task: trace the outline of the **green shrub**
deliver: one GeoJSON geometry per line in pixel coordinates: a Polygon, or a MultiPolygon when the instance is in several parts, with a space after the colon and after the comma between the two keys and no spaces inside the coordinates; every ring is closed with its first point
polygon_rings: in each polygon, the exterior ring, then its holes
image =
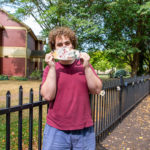
{"type": "Polygon", "coordinates": [[[0,75],[0,80],[8,80],[8,76],[2,75],[0,75]]]}
{"type": "Polygon", "coordinates": [[[114,74],[114,78],[119,78],[121,76],[126,76],[127,74],[128,73],[124,70],[123,69],[116,71],[116,73],[114,74]]]}
{"type": "Polygon", "coordinates": [[[13,80],[26,81],[29,79],[25,77],[12,76],[8,79],[13,80]]]}
{"type": "Polygon", "coordinates": [[[30,79],[35,80],[41,80],[42,78],[42,72],[38,70],[37,71],[33,71],[29,77],[30,79]]]}

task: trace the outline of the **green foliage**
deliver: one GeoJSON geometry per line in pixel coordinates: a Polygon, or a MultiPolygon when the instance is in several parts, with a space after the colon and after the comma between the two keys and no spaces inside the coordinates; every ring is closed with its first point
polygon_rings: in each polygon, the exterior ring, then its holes
{"type": "Polygon", "coordinates": [[[13,80],[26,81],[29,79],[25,77],[13,76],[12,76],[8,78],[10,79],[8,80],[13,80]]]}
{"type": "Polygon", "coordinates": [[[109,69],[116,68],[125,68],[129,65],[126,64],[126,62],[122,62],[118,59],[116,59],[113,57],[111,57],[108,50],[102,51],[98,50],[100,51],[94,51],[96,52],[91,51],[89,52],[90,58],[90,62],[95,69],[98,70],[105,71],[109,69]]]}
{"type": "MultiPolygon", "coordinates": [[[[150,53],[149,40],[150,42],[150,27],[149,29],[150,23],[150,2],[142,0],[141,1],[135,0],[105,0],[101,1],[97,0],[92,1],[86,0],[82,1],[64,0],[51,1],[47,0],[42,1],[18,0],[16,1],[3,1],[2,5],[9,4],[12,8],[14,5],[15,11],[15,15],[20,19],[30,16],[34,17],[35,19],[43,29],[42,34],[47,37],[49,31],[56,26],[67,26],[71,28],[76,31],[78,39],[78,49],[84,51],[91,51],[95,52],[97,50],[102,49],[107,51],[108,62],[112,62],[113,66],[117,66],[119,64],[126,64],[131,66],[132,74],[136,74],[141,71],[141,72],[145,71],[143,68],[144,65],[150,66],[150,55],[146,55],[150,53]]],[[[105,60],[96,62],[97,58],[94,58],[94,64],[96,68],[109,68],[109,64],[105,60]],[[103,64],[103,66],[100,65],[103,64]]],[[[149,73],[150,72],[150,68],[148,68],[149,73]]]]}
{"type": "Polygon", "coordinates": [[[15,8],[15,12],[14,15],[18,18],[23,20],[24,19],[29,16],[32,16],[39,24],[42,27],[43,31],[43,35],[47,36],[49,31],[50,30],[56,26],[66,26],[70,27],[74,30],[76,31],[78,38],[78,48],[83,50],[91,48],[95,48],[93,47],[101,44],[99,44],[99,39],[97,39],[97,36],[99,36],[101,31],[99,27],[102,24],[97,24],[96,22],[101,19],[93,18],[94,16],[95,18],[95,13],[93,13],[94,10],[97,5],[91,1],[82,1],[64,0],[50,1],[46,0],[44,1],[40,1],[34,0],[36,1],[24,0],[18,0],[16,1],[7,1],[2,5],[6,4],[9,5],[14,8],[15,8]],[[88,44],[88,47],[85,47],[85,44],[88,44]]]}
{"type": "Polygon", "coordinates": [[[0,80],[8,80],[8,76],[2,75],[0,75],[0,80]]]}
{"type": "Polygon", "coordinates": [[[42,78],[42,72],[38,70],[34,71],[33,71],[30,76],[29,78],[33,80],[41,80],[42,78]]]}
{"type": "Polygon", "coordinates": [[[138,14],[143,15],[150,14],[150,2],[145,2],[145,4],[143,4],[140,8],[137,13],[140,13],[138,14]]]}
{"type": "MultiPolygon", "coordinates": [[[[145,54],[147,49],[147,43],[150,39],[149,35],[150,31],[149,27],[150,23],[149,15],[150,13],[149,5],[150,3],[149,2],[133,0],[119,0],[117,1],[113,1],[109,3],[106,3],[105,8],[106,11],[103,13],[105,25],[104,26],[106,32],[105,36],[106,35],[107,39],[105,43],[109,54],[109,57],[115,58],[121,62],[119,63],[124,63],[124,62],[131,66],[132,75],[137,74],[140,70],[141,72],[143,64],[148,61],[150,62],[150,57],[146,58],[145,54]]],[[[150,51],[150,49],[147,50],[150,51]]]]}
{"type": "Polygon", "coordinates": [[[126,76],[127,74],[128,73],[124,70],[123,69],[116,71],[116,73],[114,75],[115,78],[119,78],[121,76],[126,76]]]}
{"type": "Polygon", "coordinates": [[[91,58],[90,57],[90,62],[95,69],[98,70],[104,71],[111,68],[112,66],[112,65],[105,56],[105,53],[102,51],[98,51],[92,52],[93,51],[89,52],[89,54],[91,58]]]}

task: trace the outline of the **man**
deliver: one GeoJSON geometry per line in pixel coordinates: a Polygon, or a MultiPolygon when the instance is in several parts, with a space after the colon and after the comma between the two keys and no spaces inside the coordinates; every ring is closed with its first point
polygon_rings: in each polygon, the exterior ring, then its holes
{"type": "MultiPolygon", "coordinates": [[[[86,53],[80,52],[80,60],[73,59],[71,60],[60,60],[56,63],[53,56],[53,52],[46,55],[45,60],[47,62],[47,66],[44,71],[42,85],[41,90],[41,94],[45,100],[50,101],[50,104],[47,116],[47,120],[44,132],[43,143],[43,150],[95,150],[95,136],[91,114],[89,95],[89,93],[96,94],[100,93],[102,87],[102,83],[100,79],[99,79],[91,65],[89,64],[90,56],[86,53]]],[[[49,32],[49,43],[52,50],[61,48],[65,47],[71,50],[76,48],[77,40],[74,32],[70,28],[64,27],[58,27],[49,32]]]]}

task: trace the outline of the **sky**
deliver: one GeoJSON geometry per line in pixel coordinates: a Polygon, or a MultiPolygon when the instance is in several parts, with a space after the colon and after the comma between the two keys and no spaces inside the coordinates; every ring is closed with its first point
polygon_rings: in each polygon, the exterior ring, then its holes
{"type": "MultiPolygon", "coordinates": [[[[28,17],[26,20],[22,21],[24,23],[31,28],[33,32],[34,32],[36,36],[41,34],[40,33],[40,32],[42,29],[39,24],[35,21],[35,19],[31,16],[32,17],[28,17]]],[[[2,8],[7,11],[11,13],[15,12],[14,11],[11,7],[7,6],[3,6],[2,8]]]]}
{"type": "Polygon", "coordinates": [[[30,27],[35,34],[36,35],[40,35],[40,31],[42,30],[39,24],[35,21],[33,17],[29,17],[29,18],[23,21],[24,23],[30,27]]]}

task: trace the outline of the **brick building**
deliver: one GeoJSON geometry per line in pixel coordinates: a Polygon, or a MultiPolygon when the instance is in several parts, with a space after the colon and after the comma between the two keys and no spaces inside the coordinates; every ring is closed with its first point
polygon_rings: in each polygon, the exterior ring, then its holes
{"type": "Polygon", "coordinates": [[[43,49],[44,41],[37,38],[31,29],[31,28],[26,25],[9,14],[4,10],[0,9],[0,74],[4,75],[13,76],[17,76],[28,77],[34,70],[38,70],[42,71],[43,66],[42,61],[44,57],[44,53],[43,49]]]}

